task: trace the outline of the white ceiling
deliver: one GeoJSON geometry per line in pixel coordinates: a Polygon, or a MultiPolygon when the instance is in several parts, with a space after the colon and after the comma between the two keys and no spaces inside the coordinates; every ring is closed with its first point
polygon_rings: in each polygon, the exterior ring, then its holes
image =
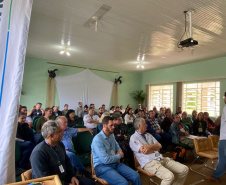
{"type": "Polygon", "coordinates": [[[138,62],[136,61],[139,53],[145,54],[144,66],[146,70],[166,67],[190,62],[194,62],[205,59],[214,58],[226,55],[226,49],[225,45],[226,35],[226,0],[122,0],[34,0],[31,19],[27,51],[27,56],[65,62],[93,67],[104,68],[118,70],[133,71],[142,70],[136,68],[138,62]],[[194,9],[193,20],[193,38],[199,42],[199,45],[195,48],[193,53],[191,49],[183,50],[177,48],[177,44],[184,32],[184,10],[194,9]],[[94,25],[87,29],[84,25],[104,3],[112,8],[100,19],[98,26],[98,31],[94,32],[94,25]],[[58,54],[63,47],[62,42],[66,44],[69,40],[70,46],[68,50],[71,54],[71,56],[62,55],[58,54]]]}

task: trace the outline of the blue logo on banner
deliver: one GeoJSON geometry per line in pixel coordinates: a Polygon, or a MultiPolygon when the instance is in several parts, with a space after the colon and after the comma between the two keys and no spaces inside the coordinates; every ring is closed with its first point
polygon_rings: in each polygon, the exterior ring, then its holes
{"type": "Polygon", "coordinates": [[[3,8],[3,1],[5,0],[0,0],[0,21],[1,19],[1,14],[2,16],[1,8],[3,8]]]}

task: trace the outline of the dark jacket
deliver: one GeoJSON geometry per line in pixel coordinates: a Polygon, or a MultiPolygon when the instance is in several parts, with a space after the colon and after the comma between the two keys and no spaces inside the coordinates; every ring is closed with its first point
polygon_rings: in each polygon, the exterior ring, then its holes
{"type": "Polygon", "coordinates": [[[170,127],[173,121],[173,119],[171,118],[165,117],[163,121],[161,127],[162,125],[162,129],[165,130],[163,131],[169,133],[170,131],[170,127]]]}
{"type": "Polygon", "coordinates": [[[196,119],[193,123],[193,134],[197,136],[207,136],[207,122],[205,121],[200,121],[196,119]],[[200,133],[199,128],[201,126],[202,130],[200,133]]]}
{"type": "Polygon", "coordinates": [[[57,113],[53,111],[52,114],[52,116],[59,117],[57,116],[62,116],[62,112],[61,111],[57,111],[57,113]]]}
{"type": "Polygon", "coordinates": [[[30,126],[26,123],[20,124],[18,123],[16,138],[22,139],[26,141],[30,141],[32,142],[34,141],[34,137],[33,130],[28,127],[30,126]]]}
{"type": "Polygon", "coordinates": [[[37,116],[42,116],[42,112],[39,108],[39,110],[36,110],[36,109],[32,111],[31,115],[30,115],[32,119],[37,116]]]}
{"type": "Polygon", "coordinates": [[[75,120],[71,120],[69,117],[68,120],[68,127],[72,127],[78,125],[79,124],[79,120],[75,118],[73,119],[75,120]]]}
{"type": "Polygon", "coordinates": [[[129,133],[126,127],[122,124],[119,125],[115,124],[114,135],[117,142],[119,141],[123,141],[124,139],[124,135],[126,135],[128,139],[129,142],[129,137],[130,137],[129,133]],[[122,136],[116,136],[120,134],[122,136]]]}

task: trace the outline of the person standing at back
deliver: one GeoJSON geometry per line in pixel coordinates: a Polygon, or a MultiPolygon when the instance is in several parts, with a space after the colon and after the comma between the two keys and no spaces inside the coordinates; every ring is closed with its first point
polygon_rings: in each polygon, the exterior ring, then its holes
{"type": "MultiPolygon", "coordinates": [[[[216,169],[213,173],[212,176],[206,176],[206,179],[216,183],[220,183],[220,179],[219,178],[223,176],[225,172],[226,168],[226,134],[226,105],[225,105],[223,109],[222,115],[221,118],[220,136],[220,139],[218,143],[218,163],[216,169]]],[[[224,103],[226,104],[226,91],[224,94],[224,103]]]]}
{"type": "Polygon", "coordinates": [[[79,117],[82,117],[83,110],[83,106],[82,102],[78,102],[78,106],[76,110],[75,111],[75,115],[79,117]]]}

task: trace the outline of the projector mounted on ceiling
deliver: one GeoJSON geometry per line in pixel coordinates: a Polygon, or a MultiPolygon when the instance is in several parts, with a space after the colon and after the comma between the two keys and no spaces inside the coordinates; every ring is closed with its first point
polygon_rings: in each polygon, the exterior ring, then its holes
{"type": "Polygon", "coordinates": [[[181,40],[179,41],[179,45],[178,47],[182,49],[186,47],[190,47],[198,45],[198,41],[197,41],[193,39],[192,24],[192,12],[194,11],[190,10],[188,11],[184,11],[185,17],[185,31],[182,37],[180,38],[182,39],[185,34],[187,32],[186,17],[187,13],[189,17],[189,38],[186,39],[182,41],[181,40]]]}
{"type": "Polygon", "coordinates": [[[192,37],[189,38],[185,40],[181,41],[179,45],[182,47],[191,47],[197,45],[198,45],[198,41],[192,39],[192,37]]]}

